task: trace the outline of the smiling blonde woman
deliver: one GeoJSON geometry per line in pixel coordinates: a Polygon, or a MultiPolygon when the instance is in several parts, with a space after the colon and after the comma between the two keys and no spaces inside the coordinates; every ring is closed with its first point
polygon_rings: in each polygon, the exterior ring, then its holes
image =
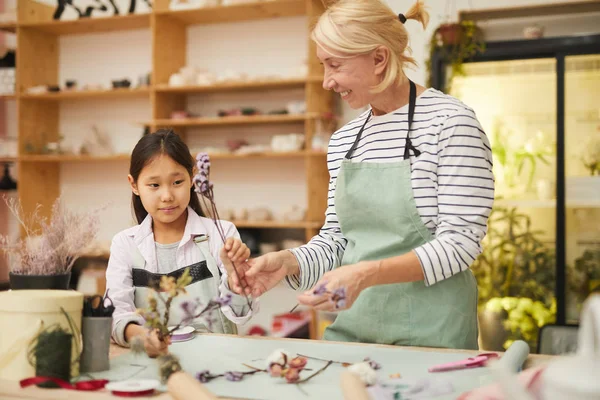
{"type": "Polygon", "coordinates": [[[345,307],[325,333],[325,339],[404,345],[477,349],[477,284],[469,267],[479,254],[494,196],[491,147],[472,109],[456,99],[437,90],[416,85],[406,77],[403,69],[416,63],[408,54],[409,37],[404,25],[412,19],[427,26],[428,16],[420,0],[405,14],[397,14],[379,0],[341,0],[331,5],[319,19],[311,35],[317,46],[317,54],[325,69],[323,88],[337,92],[353,109],[369,106],[368,110],[335,132],[328,147],[330,182],[326,220],[319,234],[304,246],[259,257],[238,268],[244,279],[236,286],[260,295],[283,279],[294,289],[307,291],[299,296],[299,302],[319,310],[334,310],[323,289],[316,294],[308,289],[325,284],[329,294],[344,287],[346,293],[345,307]]]}

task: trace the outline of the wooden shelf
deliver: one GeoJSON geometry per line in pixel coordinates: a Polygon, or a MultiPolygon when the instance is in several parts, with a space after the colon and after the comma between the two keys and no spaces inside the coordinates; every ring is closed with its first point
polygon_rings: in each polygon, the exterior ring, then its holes
{"type": "Polygon", "coordinates": [[[150,14],[133,14],[131,15],[126,15],[101,18],[87,18],[74,20],[60,21],[36,22],[23,23],[19,25],[22,28],[33,29],[56,35],[63,35],[121,31],[150,28],[150,14]]]}
{"type": "Polygon", "coordinates": [[[507,19],[533,17],[537,17],[554,15],[558,15],[562,16],[570,14],[588,13],[595,12],[600,12],[600,2],[597,0],[586,0],[588,1],[569,2],[523,6],[474,10],[468,10],[460,11],[459,16],[459,21],[472,20],[477,21],[481,20],[502,19],[507,19]]]}
{"type": "Polygon", "coordinates": [[[226,159],[253,159],[284,158],[288,158],[310,156],[326,156],[326,152],[299,151],[293,152],[269,152],[246,154],[225,153],[221,153],[209,154],[211,160],[226,159]]]}
{"type": "Polygon", "coordinates": [[[17,26],[16,22],[0,22],[0,31],[12,33],[16,33],[16,30],[17,26]]]}
{"type": "Polygon", "coordinates": [[[212,85],[200,86],[190,86],[174,87],[167,85],[160,85],[156,87],[156,93],[177,93],[184,94],[205,93],[225,91],[265,90],[272,89],[302,88],[307,82],[320,82],[323,77],[311,77],[309,78],[298,78],[275,80],[231,82],[220,83],[212,85]]]}
{"type": "Polygon", "coordinates": [[[297,115],[289,114],[283,115],[267,115],[245,116],[212,117],[200,118],[176,119],[159,119],[149,123],[143,124],[147,126],[170,127],[184,127],[230,125],[259,124],[286,123],[301,122],[313,118],[315,118],[308,114],[299,114],[297,115]]]}
{"type": "Polygon", "coordinates": [[[155,12],[157,17],[166,16],[176,19],[188,25],[197,24],[208,24],[254,20],[282,17],[302,16],[306,14],[306,2],[303,0],[273,0],[226,6],[207,7],[189,10],[177,10],[159,11],[155,12]]]}
{"type": "Polygon", "coordinates": [[[16,98],[16,96],[14,95],[0,95],[0,100],[15,100],[16,98]]]}
{"type": "Polygon", "coordinates": [[[313,228],[317,229],[323,226],[323,222],[301,221],[261,221],[239,220],[230,221],[238,228],[245,228],[278,229],[300,229],[313,228]]]}
{"type": "MultiPolygon", "coordinates": [[[[99,162],[122,161],[129,161],[131,155],[125,154],[102,156],[80,155],[40,155],[33,154],[29,155],[22,155],[19,159],[25,162],[99,162]]],[[[258,159],[281,158],[288,158],[309,156],[322,157],[326,156],[326,152],[306,151],[299,151],[295,152],[273,152],[246,154],[220,153],[210,154],[211,160],[228,159],[258,159]]],[[[17,158],[0,158],[0,162],[5,161],[17,161],[17,158]]]]}
{"type": "MultiPolygon", "coordinates": [[[[496,199],[494,202],[494,206],[509,207],[536,208],[556,208],[556,200],[536,200],[534,199],[530,200],[508,199],[496,199]]],[[[566,208],[600,208],[600,198],[596,201],[566,200],[566,208]]]]}
{"type": "Polygon", "coordinates": [[[99,98],[124,98],[149,96],[150,92],[150,88],[144,87],[146,88],[120,89],[75,91],[77,90],[70,91],[50,92],[39,94],[34,94],[24,93],[19,96],[23,99],[55,100],[78,99],[83,99],[90,98],[94,99],[99,98]]]}
{"type": "Polygon", "coordinates": [[[20,156],[20,160],[26,162],[94,162],[117,161],[123,161],[131,159],[128,154],[116,155],[103,156],[81,155],[37,155],[33,154],[31,155],[24,155],[20,156]]]}
{"type": "Polygon", "coordinates": [[[0,156],[0,163],[11,163],[16,162],[18,161],[18,157],[8,157],[0,156]]]}

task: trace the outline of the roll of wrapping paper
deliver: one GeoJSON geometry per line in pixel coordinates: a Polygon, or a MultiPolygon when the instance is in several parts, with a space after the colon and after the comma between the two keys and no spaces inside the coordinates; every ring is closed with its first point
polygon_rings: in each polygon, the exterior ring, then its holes
{"type": "Polygon", "coordinates": [[[359,376],[345,369],[341,374],[340,383],[343,395],[344,400],[370,400],[369,394],[365,385],[359,376]]]}
{"type": "Polygon", "coordinates": [[[529,345],[525,342],[521,340],[517,340],[511,344],[511,345],[501,357],[498,363],[503,366],[505,370],[516,373],[522,370],[523,365],[527,358],[529,354],[529,345]]]}
{"type": "Polygon", "coordinates": [[[187,373],[180,371],[172,374],[169,378],[167,384],[167,388],[170,395],[176,400],[218,400],[217,396],[210,392],[206,387],[193,377],[187,373]]]}

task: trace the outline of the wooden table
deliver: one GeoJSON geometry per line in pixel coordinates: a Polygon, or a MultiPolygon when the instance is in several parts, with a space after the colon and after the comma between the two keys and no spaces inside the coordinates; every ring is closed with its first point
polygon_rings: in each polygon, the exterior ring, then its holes
{"type": "MultiPolygon", "coordinates": [[[[113,396],[105,390],[94,392],[86,392],[57,389],[43,389],[35,387],[30,387],[23,389],[20,388],[18,382],[10,381],[0,380],[0,399],[4,400],[29,399],[60,400],[83,399],[117,399],[118,397],[113,396]]],[[[536,355],[530,355],[527,360],[524,367],[529,368],[544,364],[551,360],[552,356],[536,355]]],[[[450,352],[454,353],[458,352],[463,353],[467,356],[477,354],[477,351],[465,350],[456,350],[429,348],[411,348],[409,350],[427,352],[450,352]]],[[[110,356],[115,357],[129,352],[129,349],[123,348],[116,345],[112,344],[110,350],[110,356]]],[[[399,348],[394,346],[370,344],[349,343],[343,343],[348,346],[373,346],[381,348],[399,348]]],[[[167,393],[162,393],[157,395],[148,397],[137,397],[139,398],[167,400],[173,398],[167,393]]],[[[252,340],[273,340],[273,338],[252,336],[252,340]]],[[[295,341],[307,341],[304,339],[278,339],[276,340],[295,341]]]]}

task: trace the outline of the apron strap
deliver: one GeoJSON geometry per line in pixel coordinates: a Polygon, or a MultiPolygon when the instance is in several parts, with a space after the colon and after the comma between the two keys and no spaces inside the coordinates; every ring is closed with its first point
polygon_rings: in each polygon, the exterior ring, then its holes
{"type": "Polygon", "coordinates": [[[348,151],[345,156],[345,160],[346,159],[350,160],[356,148],[364,130],[372,114],[372,109],[367,116],[356,137],[356,138],[351,147],[348,151]]]}
{"type": "Polygon", "coordinates": [[[412,150],[415,156],[417,157],[422,153],[414,147],[410,138],[410,132],[412,127],[412,123],[414,118],[414,113],[416,102],[416,86],[413,82],[409,80],[410,86],[409,102],[408,125],[408,129],[407,133],[403,159],[406,160],[410,157],[409,151],[412,150]]]}
{"type": "MultiPolygon", "coordinates": [[[[403,159],[409,159],[410,154],[409,151],[412,150],[416,158],[422,153],[414,147],[410,138],[410,133],[414,116],[414,112],[416,104],[416,86],[413,82],[409,80],[410,87],[409,100],[408,129],[406,138],[406,142],[403,159]]],[[[359,142],[363,132],[372,114],[372,109],[367,116],[356,137],[351,147],[345,155],[345,159],[350,160],[359,142]]]]}
{"type": "MultiPolygon", "coordinates": [[[[212,257],[208,245],[209,236],[207,235],[200,235],[193,238],[194,242],[200,250],[208,264],[208,257],[212,257]]],[[[218,273],[218,277],[219,277],[223,276],[221,270],[217,267],[216,269],[218,273]]]]}

